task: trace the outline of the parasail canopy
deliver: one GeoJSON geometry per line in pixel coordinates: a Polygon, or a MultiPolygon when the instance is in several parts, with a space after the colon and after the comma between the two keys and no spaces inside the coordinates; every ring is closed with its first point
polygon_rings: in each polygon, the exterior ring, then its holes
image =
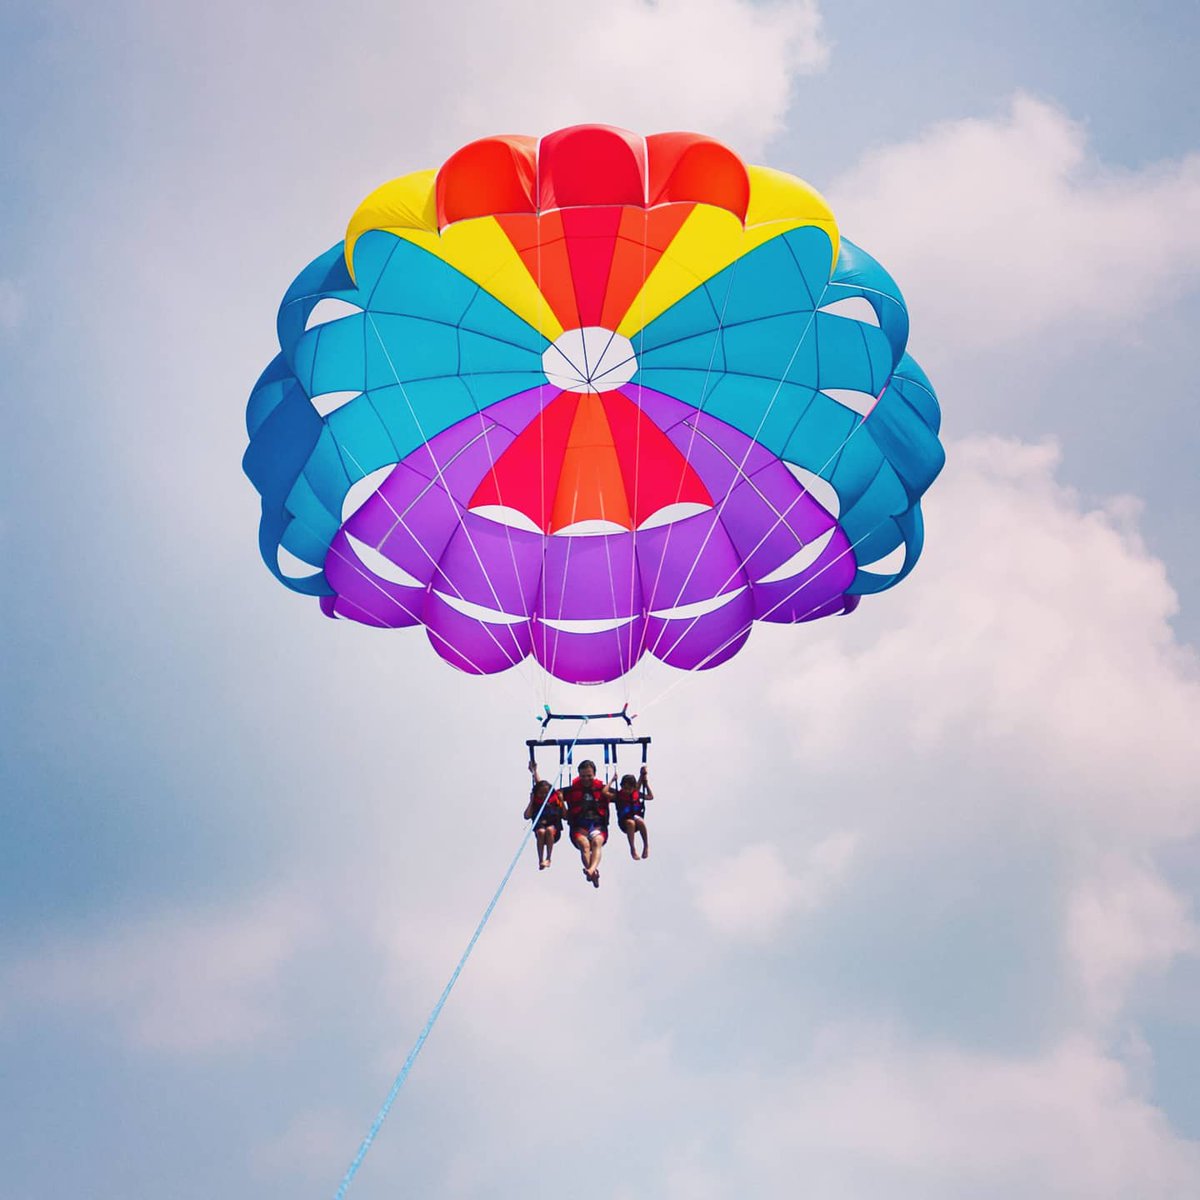
{"type": "Polygon", "coordinates": [[[422,625],[438,655],[469,673],[501,672],[531,655],[554,677],[579,684],[620,678],[647,653],[680,669],[711,668],[738,652],[757,621],[796,623],[845,612],[909,574],[922,548],[919,500],[942,466],[937,399],[925,375],[905,351],[909,319],[898,288],[878,262],[841,236],[825,200],[797,177],[746,164],[718,141],[684,132],[648,136],[589,124],[535,138],[490,137],[461,148],[438,170],[407,175],[372,192],[353,215],[344,240],[304,268],[285,296],[277,318],[280,349],[249,397],[246,471],[263,497],[259,544],[270,569],[293,590],[319,597],[325,614],[384,628],[422,625]]]}

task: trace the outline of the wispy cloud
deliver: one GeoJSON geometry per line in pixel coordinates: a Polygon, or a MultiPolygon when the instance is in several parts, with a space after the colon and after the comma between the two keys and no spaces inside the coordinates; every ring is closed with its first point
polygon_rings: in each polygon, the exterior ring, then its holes
{"type": "Polygon", "coordinates": [[[300,896],[281,893],[264,897],[248,906],[220,912],[174,911],[94,934],[59,939],[1,969],[8,1018],[12,1020],[31,1010],[54,1011],[110,1021],[130,1043],[147,1050],[188,1055],[246,1045],[281,1030],[282,979],[295,954],[319,931],[322,922],[300,896]]]}
{"type": "Polygon", "coordinates": [[[843,831],[798,850],[789,862],[776,843],[757,843],[705,866],[693,875],[698,907],[713,928],[724,934],[760,938],[770,937],[785,920],[796,920],[820,907],[843,879],[855,853],[856,837],[843,831]]]}
{"type": "Polygon", "coordinates": [[[461,130],[480,132],[512,128],[536,133],[574,122],[593,121],[625,125],[642,133],[684,127],[726,138],[742,153],[758,154],[782,126],[796,74],[820,71],[829,60],[818,5],[810,0],[756,4],[741,0],[620,0],[600,8],[586,4],[544,5],[523,0],[502,9],[484,7],[477,17],[485,32],[464,46],[463,82],[454,111],[461,130]],[[505,37],[515,27],[523,30],[520,38],[505,37]],[[493,51],[502,42],[504,55],[493,51]]]}
{"type": "Polygon", "coordinates": [[[872,152],[829,188],[844,232],[876,253],[899,280],[923,327],[936,329],[947,344],[960,348],[1000,346],[1049,331],[1079,341],[1136,329],[1200,279],[1200,153],[1132,171],[1105,165],[1090,148],[1084,125],[1050,103],[1019,93],[1002,115],[937,123],[915,140],[872,152]]]}
{"type": "Polygon", "coordinates": [[[1200,1187],[1200,1146],[1179,1137],[1139,1090],[1126,1067],[1089,1040],[1073,1036],[1036,1055],[1008,1057],[945,1046],[907,1046],[886,1032],[834,1027],[824,1033],[811,1061],[778,1083],[755,1089],[737,1129],[758,1194],[777,1194],[789,1171],[802,1163],[815,1196],[886,1194],[899,1200],[948,1200],[965,1195],[997,1198],[1019,1194],[1081,1200],[1174,1200],[1200,1187]]]}

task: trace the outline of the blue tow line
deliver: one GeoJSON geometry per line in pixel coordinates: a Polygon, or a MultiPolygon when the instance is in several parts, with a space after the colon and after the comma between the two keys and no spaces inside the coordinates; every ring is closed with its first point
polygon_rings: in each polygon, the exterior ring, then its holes
{"type": "Polygon", "coordinates": [[[388,1115],[420,1052],[510,879],[549,798],[549,793],[526,830],[519,847],[441,994],[433,1008],[362,1143],[336,1191],[334,1200],[342,1200],[388,1115]]]}

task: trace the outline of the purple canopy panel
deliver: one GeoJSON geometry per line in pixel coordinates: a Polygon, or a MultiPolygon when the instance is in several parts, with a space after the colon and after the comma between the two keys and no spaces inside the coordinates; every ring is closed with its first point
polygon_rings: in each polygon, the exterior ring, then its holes
{"type": "Polygon", "coordinates": [[[393,627],[371,615],[342,596],[321,596],[321,608],[323,613],[331,618],[352,620],[358,623],[379,628],[388,628],[393,627]]]}
{"type": "Polygon", "coordinates": [[[344,522],[342,528],[351,535],[373,546],[379,545],[415,499],[429,487],[429,483],[402,464],[396,464],[380,485],[344,522]]]}
{"type": "Polygon", "coordinates": [[[616,629],[589,633],[567,632],[549,627],[538,621],[534,621],[533,650],[539,664],[553,676],[565,682],[582,684],[610,682],[627,673],[641,656],[645,625],[644,617],[638,616],[616,629]]]}
{"type": "Polygon", "coordinates": [[[686,670],[705,669],[718,665],[734,655],[748,639],[753,619],[753,601],[747,589],[717,610],[699,617],[666,619],[649,617],[646,623],[646,649],[657,658],[671,666],[686,670]]]}
{"type": "Polygon", "coordinates": [[[545,404],[560,394],[560,389],[547,384],[505,399],[478,413],[473,413],[450,426],[410,452],[402,461],[427,480],[440,480],[463,506],[468,503],[479,483],[496,460],[545,404]]]}
{"type": "Polygon", "coordinates": [[[514,616],[528,616],[532,614],[541,578],[543,535],[502,525],[467,511],[460,526],[451,537],[438,563],[431,585],[438,591],[514,616]]]}
{"type": "Polygon", "coordinates": [[[508,430],[490,423],[486,432],[468,444],[452,460],[439,455],[438,461],[442,472],[440,478],[449,492],[464,506],[468,506],[477,489],[499,458],[514,440],[514,435],[508,430]]]}
{"type": "Polygon", "coordinates": [[[348,519],[343,528],[345,532],[379,551],[408,574],[424,583],[431,579],[438,559],[452,534],[461,522],[462,510],[437,483],[431,483],[400,463],[377,491],[348,519]]]}
{"type": "Polygon", "coordinates": [[[479,440],[494,424],[480,413],[471,413],[417,446],[402,461],[427,481],[441,478],[446,466],[469,446],[479,440]]]}
{"type": "Polygon", "coordinates": [[[531,622],[508,625],[486,623],[458,612],[432,591],[428,596],[422,615],[430,642],[439,655],[449,663],[470,674],[494,674],[520,663],[531,651],[531,622]]]}
{"type": "Polygon", "coordinates": [[[641,408],[652,421],[662,430],[666,432],[683,420],[697,412],[696,408],[667,395],[641,385],[630,383],[619,389],[623,395],[641,408]]]}
{"type": "Polygon", "coordinates": [[[857,605],[849,602],[857,599],[857,597],[843,596],[838,596],[823,605],[809,611],[800,619],[804,621],[816,620],[827,616],[842,615],[853,611],[857,605]]]}
{"type": "Polygon", "coordinates": [[[613,620],[640,614],[643,608],[642,588],[635,565],[633,536],[628,531],[616,534],[593,536],[554,535],[545,539],[544,577],[536,599],[539,617],[556,620],[613,620]]]}
{"type": "Polygon", "coordinates": [[[778,464],[778,459],[770,451],[719,419],[706,414],[694,413],[689,419],[673,428],[667,436],[687,459],[715,500],[719,501],[744,476],[753,474],[772,464],[778,464]]]}
{"type": "Polygon", "coordinates": [[[348,541],[344,531],[339,531],[332,541],[324,563],[325,577],[338,595],[333,607],[336,614],[365,623],[389,627],[401,627],[420,623],[420,617],[426,594],[424,588],[405,586],[379,577],[364,564],[348,541]]]}
{"type": "Polygon", "coordinates": [[[755,583],[753,587],[756,619],[782,623],[796,623],[825,613],[827,604],[837,601],[832,611],[840,611],[841,597],[855,576],[856,562],[844,532],[838,527],[815,561],[793,575],[770,583],[755,583]]]}
{"type": "Polygon", "coordinates": [[[783,565],[806,545],[828,531],[835,523],[834,519],[807,493],[791,473],[776,460],[751,478],[738,481],[721,507],[721,521],[744,563],[747,575],[752,579],[762,578],[783,565]]]}
{"type": "Polygon", "coordinates": [[[647,610],[653,611],[672,608],[711,599],[746,582],[737,551],[719,522],[716,510],[709,510],[670,524],[638,532],[636,546],[638,567],[647,610]]]}
{"type": "Polygon", "coordinates": [[[520,434],[537,416],[540,411],[562,394],[562,389],[547,383],[503,399],[487,407],[482,412],[487,419],[507,430],[515,436],[520,434]]]}

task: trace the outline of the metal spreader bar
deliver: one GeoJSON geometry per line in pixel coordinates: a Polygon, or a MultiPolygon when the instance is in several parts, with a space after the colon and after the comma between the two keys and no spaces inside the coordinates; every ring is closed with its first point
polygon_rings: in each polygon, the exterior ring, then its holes
{"type": "Polygon", "coordinates": [[[536,761],[536,752],[539,747],[557,747],[559,751],[559,766],[572,765],[574,761],[573,754],[575,746],[596,746],[603,747],[605,764],[617,762],[617,746],[633,745],[641,747],[641,761],[644,765],[648,760],[648,748],[652,741],[651,736],[635,737],[557,738],[527,739],[525,743],[529,751],[531,761],[536,761]]]}
{"type": "Polygon", "coordinates": [[[544,706],[544,717],[538,718],[544,731],[552,721],[561,720],[581,721],[596,720],[620,719],[625,721],[626,725],[631,727],[636,714],[631,717],[628,713],[628,703],[618,712],[581,714],[583,713],[567,714],[552,713],[548,704],[544,706]]]}

